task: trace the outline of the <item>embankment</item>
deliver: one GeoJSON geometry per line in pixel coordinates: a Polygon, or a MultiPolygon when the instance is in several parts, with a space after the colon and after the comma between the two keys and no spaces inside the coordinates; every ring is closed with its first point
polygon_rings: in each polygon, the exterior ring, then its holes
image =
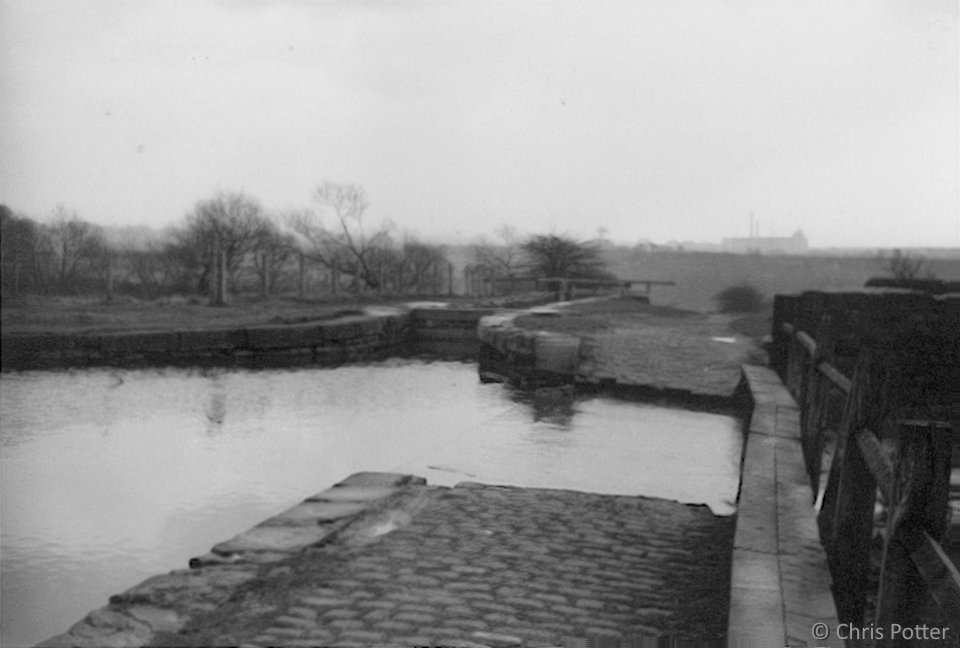
{"type": "Polygon", "coordinates": [[[309,365],[334,366],[351,362],[375,360],[393,356],[426,355],[450,359],[475,359],[478,355],[477,324],[480,318],[494,312],[493,308],[450,308],[440,303],[394,307],[378,306],[365,308],[362,314],[306,322],[179,330],[147,330],[95,333],[12,333],[2,335],[2,371],[77,368],[100,366],[191,366],[264,367],[309,365]]]}

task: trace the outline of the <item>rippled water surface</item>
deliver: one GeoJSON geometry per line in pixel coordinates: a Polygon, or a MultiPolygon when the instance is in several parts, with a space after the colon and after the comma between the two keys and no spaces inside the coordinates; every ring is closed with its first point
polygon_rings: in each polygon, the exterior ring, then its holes
{"type": "Polygon", "coordinates": [[[411,472],[443,486],[468,481],[653,496],[709,505],[718,514],[731,514],[738,481],[740,437],[735,419],[600,399],[579,400],[565,416],[537,420],[537,408],[513,399],[505,386],[479,383],[474,364],[393,361],[375,365],[323,369],[245,371],[223,370],[96,370],[68,373],[27,372],[0,376],[0,605],[3,645],[25,645],[63,631],[109,597],[155,574],[185,567],[188,559],[359,470],[411,472]]]}

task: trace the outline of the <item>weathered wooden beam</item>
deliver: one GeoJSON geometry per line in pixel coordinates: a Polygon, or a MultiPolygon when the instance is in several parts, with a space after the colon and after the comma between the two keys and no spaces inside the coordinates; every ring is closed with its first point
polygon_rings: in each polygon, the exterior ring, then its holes
{"type": "MultiPolygon", "coordinates": [[[[850,442],[852,435],[848,432],[847,443],[841,444],[835,457],[828,486],[828,496],[820,516],[826,515],[829,522],[821,525],[821,537],[828,536],[828,557],[833,579],[838,585],[835,595],[838,614],[841,621],[852,622],[861,620],[866,605],[870,566],[870,549],[872,536],[874,507],[876,499],[876,483],[856,442],[850,442]]],[[[848,431],[851,421],[856,418],[848,405],[845,421],[848,431]]]]}
{"type": "Polygon", "coordinates": [[[816,356],[817,350],[817,344],[805,331],[798,331],[796,334],[796,338],[811,356],[816,356]]]}
{"type": "MultiPolygon", "coordinates": [[[[924,597],[929,588],[926,577],[916,568],[914,554],[926,544],[926,537],[934,539],[942,537],[947,525],[950,471],[950,436],[939,430],[928,427],[900,426],[898,436],[899,456],[894,479],[900,485],[894,501],[888,502],[890,514],[880,576],[880,589],[877,596],[876,627],[889,627],[893,623],[898,623],[905,627],[915,625],[922,620],[924,597]]],[[[876,643],[878,647],[909,645],[890,637],[876,643]]]]}
{"type": "Polygon", "coordinates": [[[850,392],[852,381],[830,364],[827,362],[822,362],[817,366],[818,370],[831,380],[831,382],[846,393],[850,392]]]}
{"type": "Polygon", "coordinates": [[[940,607],[946,618],[960,619],[960,572],[943,550],[942,545],[928,534],[924,534],[923,542],[911,555],[911,559],[926,583],[931,595],[940,607]]]}
{"type": "Polygon", "coordinates": [[[918,427],[927,427],[944,430],[953,428],[952,424],[946,421],[939,420],[917,419],[900,419],[896,422],[900,425],[918,427]]]}
{"type": "Polygon", "coordinates": [[[826,387],[813,366],[808,372],[799,403],[801,410],[800,431],[801,443],[805,465],[811,484],[815,484],[817,474],[819,470],[822,448],[822,440],[821,410],[823,402],[822,393],[826,387]]]}
{"type": "Polygon", "coordinates": [[[889,503],[893,500],[893,491],[892,493],[894,468],[884,452],[876,436],[868,430],[864,430],[855,435],[855,439],[860,449],[862,455],[868,467],[884,497],[885,501],[889,503]]]}

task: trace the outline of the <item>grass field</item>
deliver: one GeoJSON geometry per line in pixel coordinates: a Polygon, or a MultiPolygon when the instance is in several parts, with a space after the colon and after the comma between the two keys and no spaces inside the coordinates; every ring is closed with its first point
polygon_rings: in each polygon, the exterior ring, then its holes
{"type": "Polygon", "coordinates": [[[273,323],[292,323],[328,319],[341,315],[358,314],[364,305],[373,303],[382,304],[391,300],[380,298],[353,298],[342,296],[335,300],[313,301],[279,298],[235,298],[227,306],[211,307],[204,299],[164,298],[152,301],[144,301],[121,297],[111,302],[99,297],[81,298],[28,297],[0,307],[0,323],[4,333],[63,332],[100,332],[144,330],[199,329],[273,323]]]}
{"type": "MultiPolygon", "coordinates": [[[[770,301],[775,294],[790,294],[810,290],[860,290],[869,278],[885,274],[882,264],[872,257],[786,256],[729,254],[701,252],[638,252],[622,250],[612,250],[605,254],[608,269],[620,278],[675,281],[676,287],[653,287],[651,303],[705,312],[716,310],[714,296],[727,287],[743,283],[753,284],[770,301]]],[[[960,254],[956,258],[930,259],[929,268],[938,278],[960,280],[960,254]]]]}

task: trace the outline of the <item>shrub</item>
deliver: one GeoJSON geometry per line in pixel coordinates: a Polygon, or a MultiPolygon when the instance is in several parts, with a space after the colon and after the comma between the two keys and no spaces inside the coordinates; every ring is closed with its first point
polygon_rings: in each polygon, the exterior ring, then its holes
{"type": "Polygon", "coordinates": [[[714,297],[722,313],[752,313],[761,310],[764,299],[763,294],[755,287],[746,283],[725,288],[714,297]]]}

